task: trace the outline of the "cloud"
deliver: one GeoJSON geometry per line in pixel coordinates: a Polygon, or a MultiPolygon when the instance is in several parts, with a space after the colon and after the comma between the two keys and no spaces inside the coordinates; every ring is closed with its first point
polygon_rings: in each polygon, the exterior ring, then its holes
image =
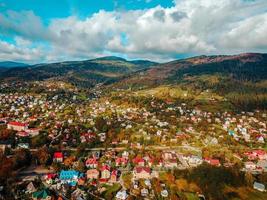
{"type": "Polygon", "coordinates": [[[20,44],[11,44],[7,42],[0,40],[0,58],[2,58],[4,60],[24,61],[28,61],[29,63],[34,62],[40,61],[40,59],[43,59],[41,49],[35,48],[28,48],[24,46],[20,46],[20,44]]]}
{"type": "Polygon", "coordinates": [[[30,40],[49,40],[53,38],[54,37],[53,33],[48,30],[44,25],[40,17],[36,16],[32,11],[24,11],[18,12],[10,10],[4,14],[0,14],[0,30],[2,34],[7,35],[18,35],[22,37],[24,37],[30,40]]]}
{"type": "MultiPolygon", "coordinates": [[[[13,48],[17,53],[12,54],[13,59],[17,56],[21,59],[29,59],[49,61],[68,59],[83,59],[105,54],[108,52],[111,54],[121,54],[126,55],[130,58],[142,58],[160,60],[169,60],[181,55],[232,53],[236,53],[250,51],[256,51],[263,52],[267,50],[267,39],[266,35],[267,27],[267,0],[246,1],[242,0],[223,0],[219,1],[209,0],[176,0],[174,6],[169,8],[164,8],[160,6],[148,9],[141,10],[105,11],[101,10],[89,17],[82,19],[76,16],[72,16],[65,18],[53,19],[45,26],[41,18],[37,16],[31,11],[24,11],[20,12],[10,11],[0,15],[0,30],[3,35],[15,38],[16,44],[9,44],[3,41],[7,49],[13,48]],[[41,46],[44,42],[49,48],[41,46]],[[31,51],[35,52],[30,56],[28,55],[31,51]]],[[[0,54],[0,58],[5,58],[8,54],[0,54]]]]}

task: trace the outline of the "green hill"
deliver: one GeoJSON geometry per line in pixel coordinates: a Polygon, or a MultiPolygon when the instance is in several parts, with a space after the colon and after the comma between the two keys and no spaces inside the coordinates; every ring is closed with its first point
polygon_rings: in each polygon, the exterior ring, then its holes
{"type": "Polygon", "coordinates": [[[111,82],[115,81],[120,77],[127,74],[143,69],[145,69],[157,64],[158,63],[147,61],[128,61],[124,59],[115,57],[105,57],[96,59],[83,61],[77,61],[63,62],[47,64],[41,64],[25,67],[16,68],[8,69],[0,71],[0,79],[3,81],[31,81],[53,79],[64,81],[68,82],[81,87],[91,87],[98,83],[111,82]]]}

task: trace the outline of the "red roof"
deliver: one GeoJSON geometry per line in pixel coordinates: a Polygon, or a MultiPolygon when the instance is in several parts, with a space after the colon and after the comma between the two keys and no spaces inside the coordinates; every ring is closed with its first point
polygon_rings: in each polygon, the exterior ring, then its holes
{"type": "Polygon", "coordinates": [[[140,172],[144,171],[148,173],[152,172],[151,171],[149,167],[136,167],[135,170],[137,173],[142,173],[140,172]]]}
{"type": "Polygon", "coordinates": [[[16,122],[9,122],[8,125],[17,126],[19,126],[24,127],[28,125],[26,123],[16,122]]]}
{"type": "Polygon", "coordinates": [[[96,158],[88,158],[86,161],[86,163],[87,165],[92,164],[97,164],[98,162],[96,158]]]}
{"type": "Polygon", "coordinates": [[[257,154],[258,155],[265,155],[267,153],[263,150],[254,150],[253,152],[257,154]]]}
{"type": "Polygon", "coordinates": [[[52,179],[56,177],[57,175],[58,174],[53,174],[51,173],[46,175],[47,179],[52,179]]]}
{"type": "Polygon", "coordinates": [[[54,158],[63,158],[63,153],[61,152],[55,152],[54,154],[54,158]]]}
{"type": "Polygon", "coordinates": [[[100,178],[99,181],[100,183],[104,183],[108,182],[108,179],[100,178]]]}
{"type": "Polygon", "coordinates": [[[213,165],[220,165],[220,164],[219,160],[215,159],[211,159],[213,160],[210,160],[210,164],[213,165]]]}
{"type": "Polygon", "coordinates": [[[96,186],[97,184],[97,182],[95,180],[91,182],[90,185],[96,186]]]}
{"type": "Polygon", "coordinates": [[[211,165],[215,166],[219,166],[220,165],[220,161],[217,159],[205,158],[205,161],[209,163],[211,165]]]}
{"type": "Polygon", "coordinates": [[[143,158],[137,157],[133,159],[133,163],[141,163],[145,162],[143,158]]]}
{"type": "Polygon", "coordinates": [[[118,176],[117,175],[118,171],[117,170],[113,170],[111,174],[112,175],[118,176]]]}
{"type": "Polygon", "coordinates": [[[30,134],[24,131],[21,131],[17,133],[18,136],[23,137],[28,137],[29,135],[30,134]]]}
{"type": "Polygon", "coordinates": [[[117,165],[118,164],[122,163],[126,164],[128,160],[126,158],[122,157],[117,157],[116,160],[117,165]]]}
{"type": "Polygon", "coordinates": [[[105,165],[101,167],[101,171],[107,170],[110,171],[110,166],[106,165],[105,165]]]}
{"type": "Polygon", "coordinates": [[[254,150],[252,151],[243,153],[250,158],[248,159],[255,159],[258,157],[256,156],[261,156],[266,155],[266,152],[263,150],[254,150]]]}

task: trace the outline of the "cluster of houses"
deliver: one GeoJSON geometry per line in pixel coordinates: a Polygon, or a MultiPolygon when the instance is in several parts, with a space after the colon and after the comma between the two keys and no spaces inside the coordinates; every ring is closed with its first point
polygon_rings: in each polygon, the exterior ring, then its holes
{"type": "Polygon", "coordinates": [[[119,105],[104,98],[103,100],[86,100],[81,104],[75,103],[76,99],[76,95],[66,98],[62,98],[58,95],[46,96],[48,95],[21,95],[17,93],[13,94],[0,94],[0,102],[3,106],[0,113],[4,117],[0,119],[0,123],[9,122],[8,128],[19,131],[19,136],[34,136],[38,134],[39,128],[49,130],[49,137],[53,139],[62,134],[65,138],[60,141],[70,144],[88,143],[96,138],[96,134],[100,141],[110,143],[117,145],[126,145],[132,142],[141,143],[175,144],[182,141],[190,141],[204,136],[203,145],[218,144],[218,139],[230,136],[235,140],[240,142],[257,143],[264,146],[267,131],[265,122],[267,118],[266,114],[257,112],[243,112],[239,114],[234,114],[226,112],[222,113],[218,112],[214,113],[188,108],[185,103],[178,105],[169,105],[151,101],[151,108],[126,107],[122,105],[119,105]],[[125,130],[125,134],[123,138],[119,137],[114,137],[113,141],[107,140],[106,132],[102,132],[95,127],[96,120],[99,116],[103,117],[107,126],[112,127],[119,122],[121,130],[125,130]],[[86,124],[91,127],[91,131],[85,132],[83,130],[78,138],[74,138],[66,127],[64,131],[62,128],[66,124],[70,126],[75,124],[78,131],[80,126],[86,124]],[[27,123],[31,118],[38,120],[39,124],[35,129],[27,129],[27,123]],[[198,125],[205,123],[209,129],[204,131],[198,125]],[[67,115],[63,115],[68,110],[74,110],[67,115]],[[183,124],[183,126],[177,126],[177,124],[183,124]],[[221,132],[217,136],[216,132],[221,132]]]}
{"type": "Polygon", "coordinates": [[[245,152],[243,156],[245,157],[247,161],[245,162],[244,163],[244,170],[255,174],[259,174],[265,172],[267,172],[267,153],[263,150],[253,150],[251,151],[245,152]]]}
{"type": "MultiPolygon", "coordinates": [[[[88,184],[97,187],[103,184],[122,184],[122,173],[131,172],[133,189],[139,188],[143,197],[153,195],[149,187],[151,179],[159,177],[159,172],[174,169],[186,169],[196,167],[204,163],[214,166],[228,166],[232,164],[224,162],[216,156],[202,157],[201,147],[218,147],[216,146],[229,147],[223,143],[224,139],[234,140],[233,145],[239,144],[248,150],[251,143],[256,148],[238,153],[238,158],[243,165],[243,170],[255,174],[267,172],[267,153],[261,148],[265,145],[267,134],[266,124],[267,114],[259,112],[243,112],[236,114],[228,112],[207,112],[194,108],[190,108],[184,103],[177,105],[160,103],[155,101],[151,102],[150,107],[144,107],[120,105],[107,98],[103,98],[90,100],[86,99],[81,103],[77,103],[77,96],[73,94],[65,98],[57,94],[50,95],[44,94],[33,95],[16,93],[0,93],[0,125],[16,132],[17,148],[31,148],[29,139],[36,137],[45,130],[50,141],[56,141],[58,146],[70,147],[75,148],[81,145],[93,144],[97,142],[106,147],[118,147],[138,150],[149,146],[158,147],[174,146],[168,150],[153,150],[140,154],[131,150],[125,150],[121,152],[107,151],[91,155],[83,159],[77,158],[72,161],[69,168],[45,175],[43,179],[45,183],[57,191],[66,192],[68,187],[74,187],[76,196],[85,196],[79,187],[88,184]],[[179,146],[185,146],[195,150],[190,153],[184,153],[178,150],[172,150],[179,146]],[[107,130],[99,130],[97,122],[100,115],[107,130]],[[80,171],[76,169],[77,162],[83,162],[85,170],[80,171]],[[147,187],[141,189],[137,182],[144,179],[147,187]],[[109,137],[108,129],[115,131],[113,138],[109,137]]],[[[53,154],[53,162],[64,165],[67,157],[59,150],[53,154]]],[[[132,193],[122,188],[116,195],[116,199],[125,199],[132,193]]],[[[34,198],[39,199],[40,195],[49,198],[49,193],[45,190],[33,193],[34,198]]],[[[167,187],[162,186],[161,196],[167,199],[168,193],[167,187]]],[[[53,85],[48,85],[52,92],[56,91],[53,85]]],[[[1,143],[1,149],[7,147],[1,143]]],[[[258,182],[255,187],[261,188],[258,182]]]]}

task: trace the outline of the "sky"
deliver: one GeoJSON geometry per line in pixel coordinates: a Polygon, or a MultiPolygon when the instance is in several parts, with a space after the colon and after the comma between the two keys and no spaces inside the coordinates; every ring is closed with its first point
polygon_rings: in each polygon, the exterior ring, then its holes
{"type": "Polygon", "coordinates": [[[147,59],[161,62],[198,55],[229,54],[235,54],[247,52],[256,52],[267,53],[267,0],[96,0],[0,0],[0,61],[9,60],[29,63],[52,62],[68,60],[82,60],[105,56],[119,56],[128,59],[147,59]]]}

